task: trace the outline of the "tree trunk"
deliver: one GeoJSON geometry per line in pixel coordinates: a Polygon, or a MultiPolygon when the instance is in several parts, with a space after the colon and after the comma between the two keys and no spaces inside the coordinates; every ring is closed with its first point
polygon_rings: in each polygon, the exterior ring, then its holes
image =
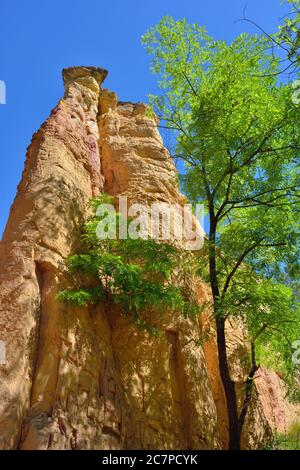
{"type": "MultiPolygon", "coordinates": [[[[251,343],[251,357],[252,365],[246,381],[246,391],[244,400],[239,418],[239,433],[241,434],[245,421],[246,416],[251,402],[253,385],[254,381],[254,377],[260,366],[256,363],[255,342],[255,337],[251,343]]],[[[256,338],[263,332],[266,327],[265,323],[258,333],[256,338]]]]}
{"type": "Polygon", "coordinates": [[[227,409],[229,428],[229,442],[228,446],[229,450],[240,450],[240,430],[235,385],[230,376],[226,348],[225,325],[225,319],[220,315],[218,303],[220,298],[220,295],[216,265],[216,221],[213,208],[211,205],[210,210],[209,261],[210,273],[210,281],[214,303],[214,315],[216,323],[217,333],[217,340],[219,367],[220,374],[226,398],[227,409]]]}
{"type": "Polygon", "coordinates": [[[228,446],[230,450],[240,450],[240,438],[239,425],[237,401],[236,394],[235,385],[230,376],[227,357],[225,333],[225,320],[221,318],[216,320],[217,328],[217,339],[219,363],[219,368],[222,382],[226,398],[229,427],[229,444],[228,446]]]}

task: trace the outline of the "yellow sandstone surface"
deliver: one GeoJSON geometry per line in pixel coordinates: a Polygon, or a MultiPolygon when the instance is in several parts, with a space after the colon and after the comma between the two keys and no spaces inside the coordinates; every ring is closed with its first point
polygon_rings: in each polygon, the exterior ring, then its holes
{"type": "MultiPolygon", "coordinates": [[[[66,280],[63,260],[80,246],[81,228],[88,211],[87,204],[90,198],[103,190],[112,195],[127,195],[130,203],[137,202],[150,205],[154,202],[184,205],[185,199],[176,186],[176,169],[158,131],[156,118],[150,116],[145,105],[120,102],[115,94],[100,87],[107,74],[105,70],[92,67],[73,67],[63,70],[65,94],[41,128],[34,136],[27,152],[25,168],[0,246],[0,339],[6,343],[6,364],[0,366],[0,449],[224,449],[227,439],[227,423],[224,397],[217,365],[217,353],[214,332],[207,315],[191,320],[166,312],[152,318],[163,333],[161,338],[154,338],[141,331],[115,306],[103,303],[93,308],[72,308],[56,300],[56,294],[66,280]],[[208,340],[198,344],[206,328],[212,330],[208,340]]],[[[271,435],[270,427],[285,426],[292,413],[284,399],[281,379],[273,372],[262,370],[243,436],[244,448],[257,448],[271,435]]],[[[229,325],[229,349],[233,377],[241,388],[245,377],[244,357],[247,350],[247,337],[244,325],[229,325]]],[[[210,294],[207,286],[198,285],[197,296],[200,304],[208,299],[210,294]]]]}

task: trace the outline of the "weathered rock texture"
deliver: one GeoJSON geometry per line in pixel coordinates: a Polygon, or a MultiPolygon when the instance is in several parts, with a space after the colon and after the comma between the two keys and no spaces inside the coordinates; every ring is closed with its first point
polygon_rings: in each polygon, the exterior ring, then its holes
{"type": "MultiPolygon", "coordinates": [[[[162,339],[155,339],[140,331],[116,307],[104,303],[92,309],[69,307],[56,301],[56,293],[66,281],[63,265],[64,259],[78,248],[82,223],[87,214],[87,201],[103,189],[113,195],[126,194],[131,202],[151,203],[159,201],[182,205],[184,201],[175,184],[176,170],[159,134],[155,119],[148,116],[144,105],[118,102],[116,94],[99,88],[107,72],[93,67],[73,67],[63,71],[66,94],[34,137],[27,153],[26,164],[0,248],[1,271],[0,276],[0,339],[6,343],[7,364],[0,366],[0,449],[149,449],[153,448],[170,449],[183,448],[216,449],[227,446],[227,424],[224,397],[217,368],[217,355],[214,336],[202,348],[197,344],[205,326],[202,319],[188,320],[166,313],[153,319],[164,333],[162,339]]],[[[256,393],[243,446],[253,448],[259,446],[270,434],[263,401],[256,393]]],[[[241,327],[239,339],[232,336],[231,353],[234,357],[231,362],[235,374],[243,380],[243,372],[240,365],[240,349],[246,350],[241,327]]],[[[207,287],[199,286],[199,302],[204,302],[209,294],[207,287]]]]}

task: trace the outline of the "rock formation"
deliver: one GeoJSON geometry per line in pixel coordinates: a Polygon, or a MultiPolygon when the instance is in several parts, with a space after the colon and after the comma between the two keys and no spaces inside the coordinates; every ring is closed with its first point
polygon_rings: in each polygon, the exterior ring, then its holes
{"type": "MultiPolygon", "coordinates": [[[[183,204],[184,199],[174,183],[176,170],[158,132],[156,119],[147,113],[145,105],[119,102],[115,94],[99,87],[108,73],[104,70],[93,67],[73,67],[62,70],[66,93],[41,128],[34,136],[27,152],[25,168],[0,246],[1,271],[0,276],[0,338],[6,345],[6,363],[0,366],[0,449],[218,449],[226,446],[227,426],[224,397],[217,367],[217,354],[213,333],[210,340],[199,347],[198,340],[204,327],[203,319],[184,319],[170,314],[158,315],[155,321],[164,333],[161,339],[154,338],[139,330],[117,307],[103,303],[93,308],[73,308],[57,301],[56,294],[66,280],[63,265],[65,258],[79,247],[81,228],[87,213],[89,199],[102,191],[115,195],[126,194],[130,201],[150,204],[154,201],[183,204]]],[[[266,384],[269,380],[267,371],[252,406],[243,440],[245,449],[259,447],[270,435],[271,414],[264,411],[267,400],[266,384]]],[[[243,328],[238,328],[238,338],[231,336],[232,369],[242,384],[245,372],[240,363],[240,350],[245,351],[247,339],[243,335],[243,328]]],[[[199,303],[210,295],[207,286],[198,286],[199,303]]]]}

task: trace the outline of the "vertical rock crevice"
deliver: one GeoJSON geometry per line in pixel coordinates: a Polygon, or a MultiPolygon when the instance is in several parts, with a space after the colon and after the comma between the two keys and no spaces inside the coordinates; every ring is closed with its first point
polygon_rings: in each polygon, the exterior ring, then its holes
{"type": "Polygon", "coordinates": [[[193,449],[193,443],[191,425],[190,407],[187,398],[187,392],[186,379],[180,355],[180,350],[179,335],[178,331],[174,331],[168,330],[166,333],[167,338],[170,345],[170,367],[171,385],[173,400],[178,408],[179,419],[182,423],[182,444],[184,449],[193,449]]]}

